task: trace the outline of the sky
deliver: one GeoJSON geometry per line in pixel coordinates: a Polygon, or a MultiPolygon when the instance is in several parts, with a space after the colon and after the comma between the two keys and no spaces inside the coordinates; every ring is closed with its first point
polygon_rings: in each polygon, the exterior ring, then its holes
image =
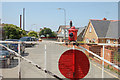
{"type": "Polygon", "coordinates": [[[2,2],[2,23],[13,24],[19,26],[19,19],[21,14],[22,16],[23,12],[23,8],[25,8],[25,30],[30,31],[28,30],[32,30],[39,31],[40,28],[46,27],[50,28],[54,31],[57,31],[60,25],[64,25],[65,23],[65,19],[64,12],[63,10],[59,10],[56,8],[64,8],[66,11],[66,23],[68,26],[71,19],[72,21],[74,26],[77,27],[82,27],[87,26],[90,19],[103,19],[104,17],[108,19],[109,20],[118,20],[118,2],[2,2]]]}

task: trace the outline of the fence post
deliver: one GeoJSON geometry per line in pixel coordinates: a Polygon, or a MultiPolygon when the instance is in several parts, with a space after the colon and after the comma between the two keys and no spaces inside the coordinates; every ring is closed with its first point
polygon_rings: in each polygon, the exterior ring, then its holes
{"type": "MultiPolygon", "coordinates": [[[[46,49],[46,43],[45,46],[45,54],[44,59],[45,61],[44,66],[44,70],[46,70],[47,61],[46,63],[47,59],[46,61],[47,58],[46,49]]],[[[46,75],[45,73],[45,77],[46,79],[46,75]]]]}
{"type": "MultiPolygon", "coordinates": [[[[102,61],[102,80],[104,80],[104,61],[102,61]]],[[[104,58],[104,46],[106,45],[103,45],[103,60],[104,58]]]]}
{"type": "MultiPolygon", "coordinates": [[[[21,57],[19,57],[18,62],[19,67],[18,68],[18,72],[19,80],[21,80],[21,63],[20,65],[21,61],[21,57]]],[[[20,43],[18,43],[18,52],[21,56],[20,46],[20,43]]]]}

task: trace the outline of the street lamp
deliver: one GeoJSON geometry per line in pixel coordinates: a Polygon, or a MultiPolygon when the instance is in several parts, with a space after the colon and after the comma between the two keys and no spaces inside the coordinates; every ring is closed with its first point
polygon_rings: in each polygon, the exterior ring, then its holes
{"type": "Polygon", "coordinates": [[[34,29],[36,29],[36,30],[32,30],[34,31],[38,32],[37,31],[37,24],[32,24],[31,26],[31,30],[34,29]],[[33,28],[34,27],[36,28],[33,28]]]}
{"type": "MultiPolygon", "coordinates": [[[[64,18],[65,20],[64,19],[65,27],[66,29],[66,10],[63,8],[58,8],[58,10],[63,10],[64,12],[64,18]]],[[[64,28],[64,38],[66,42],[66,30],[64,28]]]]}
{"type": "Polygon", "coordinates": [[[33,29],[34,26],[36,29],[37,30],[33,30],[34,31],[36,31],[37,33],[38,38],[39,37],[39,33],[38,35],[37,28],[37,24],[32,24],[31,26],[31,30],[33,29]],[[32,26],[33,26],[33,27],[32,27],[32,26]]]}

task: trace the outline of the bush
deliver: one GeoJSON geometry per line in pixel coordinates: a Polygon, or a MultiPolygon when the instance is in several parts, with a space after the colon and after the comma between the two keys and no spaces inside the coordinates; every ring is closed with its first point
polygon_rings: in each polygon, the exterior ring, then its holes
{"type": "Polygon", "coordinates": [[[107,69],[110,69],[109,65],[107,65],[107,69]]]}
{"type": "Polygon", "coordinates": [[[110,69],[112,72],[113,68],[113,67],[111,67],[110,69]]]}
{"type": "Polygon", "coordinates": [[[38,35],[37,37],[37,32],[33,31],[30,31],[28,34],[28,36],[32,37],[36,37],[37,39],[38,35]]]}

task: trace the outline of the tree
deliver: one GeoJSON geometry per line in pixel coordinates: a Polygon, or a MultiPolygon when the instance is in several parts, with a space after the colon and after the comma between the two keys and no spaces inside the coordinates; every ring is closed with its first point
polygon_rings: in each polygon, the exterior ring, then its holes
{"type": "Polygon", "coordinates": [[[22,37],[28,36],[27,35],[25,30],[22,30],[22,37]]]}
{"type": "Polygon", "coordinates": [[[37,39],[38,35],[37,37],[37,32],[33,31],[30,31],[28,34],[28,36],[32,37],[36,37],[37,39]]]}
{"type": "Polygon", "coordinates": [[[49,28],[45,28],[40,31],[39,36],[44,35],[45,37],[56,37],[57,36],[54,31],[53,33],[52,30],[49,28]],[[47,36],[47,35],[48,35],[49,36],[47,36]]]}
{"type": "Polygon", "coordinates": [[[46,28],[45,27],[44,32],[45,35],[53,33],[51,32],[53,31],[49,28],[46,28]]]}
{"type": "Polygon", "coordinates": [[[40,37],[42,35],[44,35],[44,29],[42,29],[39,33],[40,37]]]}
{"type": "Polygon", "coordinates": [[[53,31],[49,28],[44,28],[44,34],[43,34],[46,38],[48,34],[49,36],[52,32],[53,31]]]}
{"type": "Polygon", "coordinates": [[[48,36],[51,37],[57,37],[57,35],[54,31],[48,36]]]}
{"type": "Polygon", "coordinates": [[[5,35],[7,39],[18,39],[22,37],[23,35],[27,35],[25,34],[27,33],[20,28],[15,25],[11,24],[4,24],[4,27],[3,28],[5,32],[5,35]]]}

